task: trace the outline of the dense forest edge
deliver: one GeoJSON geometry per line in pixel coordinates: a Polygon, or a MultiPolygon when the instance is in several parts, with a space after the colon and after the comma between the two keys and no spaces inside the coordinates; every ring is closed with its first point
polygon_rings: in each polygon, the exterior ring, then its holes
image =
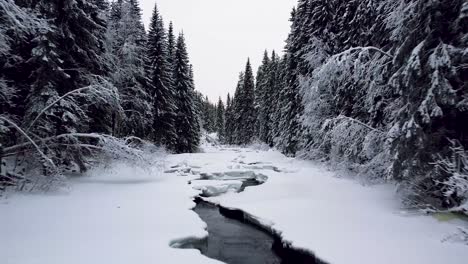
{"type": "Polygon", "coordinates": [[[283,53],[267,52],[255,75],[249,60],[240,74],[235,93],[214,104],[194,89],[194,78],[183,34],[175,37],[172,22],[167,29],[156,7],[147,34],[141,20],[141,12],[137,0],[119,0],[110,4],[104,0],[47,1],[5,0],[0,3],[0,134],[2,165],[0,180],[2,187],[10,185],[22,189],[29,185],[37,187],[38,177],[48,182],[68,171],[84,171],[104,157],[141,158],[140,151],[164,146],[170,153],[196,152],[202,132],[217,132],[222,143],[237,145],[260,143],[276,148],[289,156],[322,161],[338,169],[343,169],[365,177],[368,182],[396,182],[406,207],[432,211],[448,210],[468,214],[468,209],[468,46],[468,2],[461,0],[349,0],[301,0],[291,14],[291,30],[283,53]]]}
{"type": "Polygon", "coordinates": [[[194,152],[198,148],[201,130],[199,116],[200,97],[195,91],[192,66],[190,62],[184,35],[175,36],[172,22],[167,29],[156,5],[147,33],[142,21],[138,0],[120,0],[110,3],[105,0],[51,1],[7,0],[0,2],[0,142],[2,165],[0,173],[0,187],[12,186],[21,190],[48,189],[62,181],[66,173],[82,173],[98,163],[114,159],[139,160],[147,157],[142,153],[159,151],[163,148],[172,153],[194,152]]]}
{"type": "Polygon", "coordinates": [[[426,1],[422,0],[353,0],[349,1],[327,0],[301,0],[291,14],[291,29],[283,56],[267,52],[254,80],[249,62],[241,74],[235,95],[227,98],[226,129],[220,132],[226,142],[232,144],[248,144],[257,140],[277,148],[287,155],[323,161],[338,169],[344,169],[358,175],[364,175],[371,182],[393,181],[397,182],[406,206],[434,211],[450,209],[467,214],[468,186],[468,85],[468,2],[459,0],[426,1]]]}

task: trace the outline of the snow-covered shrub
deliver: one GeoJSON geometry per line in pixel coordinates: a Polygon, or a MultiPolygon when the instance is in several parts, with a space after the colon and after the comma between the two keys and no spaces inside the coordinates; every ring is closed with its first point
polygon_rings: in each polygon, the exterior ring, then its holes
{"type": "Polygon", "coordinates": [[[385,97],[382,87],[382,73],[392,56],[386,52],[374,47],[354,47],[328,58],[323,65],[317,66],[310,77],[303,77],[301,83],[304,106],[303,124],[307,129],[309,139],[305,150],[300,154],[307,157],[324,159],[341,168],[350,169],[356,172],[370,173],[372,179],[385,178],[388,171],[388,163],[384,158],[386,140],[385,132],[379,127],[383,126],[385,117],[381,112],[385,106],[381,98],[385,97]]]}
{"type": "Polygon", "coordinates": [[[450,205],[459,205],[468,202],[468,153],[460,143],[452,140],[449,155],[444,157],[439,155],[439,158],[435,163],[434,179],[441,179],[438,183],[443,185],[443,194],[446,200],[446,203],[450,205]]]}
{"type": "Polygon", "coordinates": [[[219,139],[218,138],[218,134],[216,133],[207,133],[205,130],[201,138],[201,145],[204,146],[202,145],[212,146],[216,146],[220,145],[219,139]]]}
{"type": "Polygon", "coordinates": [[[134,166],[151,167],[155,162],[159,162],[159,160],[153,158],[164,156],[165,152],[163,148],[156,146],[152,143],[133,136],[121,139],[116,138],[109,136],[100,135],[99,142],[97,145],[100,149],[97,153],[95,161],[99,163],[110,164],[116,161],[125,163],[134,166]]]}
{"type": "Polygon", "coordinates": [[[1,172],[3,183],[21,191],[47,191],[66,184],[66,176],[85,172],[91,167],[112,165],[117,162],[136,167],[149,168],[159,166],[160,159],[155,159],[155,155],[159,157],[164,156],[164,150],[155,146],[151,143],[135,137],[121,139],[106,135],[94,134],[71,133],[47,138],[29,139],[26,143],[4,148],[3,158],[5,162],[1,172]]]}
{"type": "Polygon", "coordinates": [[[254,139],[252,143],[248,145],[248,148],[255,149],[253,150],[267,151],[271,148],[270,147],[269,145],[265,143],[260,140],[256,139],[254,139]]]}

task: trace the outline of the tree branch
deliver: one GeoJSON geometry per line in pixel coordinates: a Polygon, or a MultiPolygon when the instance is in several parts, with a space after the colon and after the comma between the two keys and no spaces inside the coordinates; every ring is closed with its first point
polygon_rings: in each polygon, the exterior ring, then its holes
{"type": "Polygon", "coordinates": [[[55,105],[67,97],[73,94],[81,92],[87,90],[94,89],[94,86],[87,86],[89,87],[85,87],[74,90],[67,93],[56,100],[52,103],[50,104],[41,111],[31,123],[26,130],[26,132],[30,132],[29,131],[42,116],[47,111],[53,107],[55,105]]]}
{"type": "MultiPolygon", "coordinates": [[[[40,139],[41,143],[45,143],[54,140],[70,137],[86,138],[99,139],[103,139],[103,135],[94,134],[74,133],[71,133],[67,134],[63,134],[56,136],[40,139]]],[[[30,146],[33,142],[34,141],[29,141],[31,142],[27,142],[9,147],[8,148],[4,148],[4,152],[6,153],[30,146]]],[[[35,141],[34,144],[36,144],[35,141]]]]}
{"type": "Polygon", "coordinates": [[[370,50],[376,51],[392,59],[394,59],[394,56],[387,52],[383,51],[383,50],[373,46],[368,46],[366,47],[354,47],[337,54],[336,54],[332,57],[339,57],[346,54],[351,53],[355,51],[359,51],[370,50]]]}
{"type": "Polygon", "coordinates": [[[335,120],[346,119],[352,122],[356,123],[369,129],[376,132],[383,134],[386,133],[383,131],[378,129],[364,123],[358,120],[347,116],[341,115],[337,116],[339,117],[334,118],[335,120]]]}
{"type": "MultiPolygon", "coordinates": [[[[44,160],[51,164],[54,169],[57,170],[57,168],[53,161],[42,152],[37,144],[29,137],[25,131],[24,131],[12,121],[4,117],[0,116],[0,120],[4,120],[5,122],[9,124],[19,132],[34,146],[37,151],[42,157],[44,160]]],[[[7,150],[8,149],[4,149],[5,153],[7,150]]]]}

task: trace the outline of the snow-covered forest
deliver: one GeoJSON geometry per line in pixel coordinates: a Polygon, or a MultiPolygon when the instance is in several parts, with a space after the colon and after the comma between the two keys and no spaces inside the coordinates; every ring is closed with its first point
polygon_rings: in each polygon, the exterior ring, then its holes
{"type": "Polygon", "coordinates": [[[175,153],[193,152],[198,148],[201,130],[197,95],[194,90],[193,72],[183,33],[175,35],[172,23],[166,26],[156,6],[147,33],[141,19],[141,9],[137,0],[121,0],[110,3],[105,0],[42,1],[2,0],[0,4],[0,115],[0,156],[2,163],[0,174],[0,186],[15,186],[22,189],[36,187],[44,184],[48,188],[54,178],[60,179],[65,172],[84,172],[105,156],[138,156],[138,150],[153,143],[175,153]],[[45,182],[38,184],[38,175],[46,176],[45,182]]]}
{"type": "MultiPolygon", "coordinates": [[[[468,58],[468,0],[300,0],[290,13],[290,31],[282,51],[267,46],[259,65],[249,53],[230,92],[216,99],[198,90],[197,63],[190,54],[190,37],[177,29],[177,21],[166,21],[158,4],[154,5],[149,23],[144,17],[143,3],[163,1],[123,0],[0,0],[0,254],[8,264],[43,263],[220,263],[239,264],[276,263],[363,264],[385,263],[464,264],[468,256],[468,58]]],[[[206,51],[206,61],[217,55],[207,46],[206,51]]],[[[212,65],[214,75],[224,70],[220,65],[212,65]]],[[[225,53],[237,48],[232,44],[225,53]]]]}
{"type": "Polygon", "coordinates": [[[324,161],[339,169],[344,169],[366,177],[369,181],[393,181],[397,183],[407,206],[435,210],[458,208],[465,212],[468,199],[468,88],[467,47],[468,3],[464,1],[393,0],[389,1],[358,0],[354,1],[316,0],[301,0],[291,14],[291,30],[283,56],[266,53],[255,80],[249,63],[242,73],[233,99],[228,98],[226,114],[226,142],[233,144],[246,144],[259,140],[292,156],[324,161]]]}

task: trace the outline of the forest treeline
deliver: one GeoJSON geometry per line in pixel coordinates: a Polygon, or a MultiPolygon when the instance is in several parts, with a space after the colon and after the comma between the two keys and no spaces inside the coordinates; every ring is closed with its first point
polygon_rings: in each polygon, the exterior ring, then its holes
{"type": "Polygon", "coordinates": [[[363,175],[374,181],[396,181],[407,205],[437,210],[450,208],[462,210],[468,199],[468,30],[468,2],[461,0],[349,0],[300,0],[291,17],[292,25],[283,56],[266,53],[254,79],[249,61],[240,76],[235,95],[227,100],[224,129],[220,130],[225,142],[232,144],[248,144],[258,140],[276,147],[288,155],[325,161],[332,165],[363,175]]]}
{"type": "Polygon", "coordinates": [[[463,0],[301,0],[291,14],[291,30],[283,53],[265,52],[261,65],[255,74],[249,60],[240,74],[235,94],[214,104],[194,89],[194,78],[183,34],[175,35],[172,23],[166,28],[156,7],[149,28],[144,30],[138,0],[118,0],[110,4],[105,0],[1,0],[0,6],[0,155],[2,162],[0,181],[7,184],[29,180],[24,178],[25,166],[18,166],[25,158],[46,176],[72,168],[84,171],[91,165],[89,157],[110,145],[122,152],[148,141],[175,153],[194,152],[199,144],[201,131],[218,132],[220,140],[227,144],[247,145],[258,141],[277,148],[287,155],[323,161],[342,169],[346,169],[374,181],[396,181],[408,206],[435,210],[448,209],[465,211],[468,198],[468,19],[468,3],[463,0]]]}
{"type": "Polygon", "coordinates": [[[117,0],[110,3],[105,0],[1,0],[0,5],[0,156],[2,163],[0,171],[0,186],[23,184],[30,181],[24,174],[56,175],[68,170],[83,172],[92,165],[90,157],[96,155],[105,148],[114,145],[112,152],[130,152],[132,148],[147,142],[152,142],[175,153],[193,152],[197,149],[200,139],[200,96],[194,90],[193,72],[183,34],[175,35],[172,22],[167,29],[156,6],[149,27],[145,31],[138,0],[117,0]],[[33,170],[40,167],[40,172],[33,170]]]}

